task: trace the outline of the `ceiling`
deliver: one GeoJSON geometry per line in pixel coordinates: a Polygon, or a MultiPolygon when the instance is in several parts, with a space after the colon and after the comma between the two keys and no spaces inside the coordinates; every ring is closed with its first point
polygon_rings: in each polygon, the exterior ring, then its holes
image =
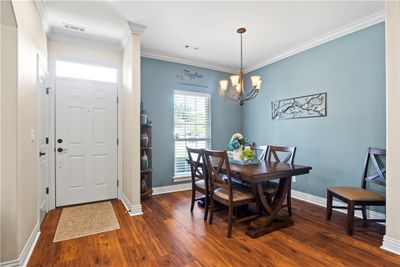
{"type": "Polygon", "coordinates": [[[50,31],[65,31],[63,23],[85,27],[85,33],[79,33],[81,37],[100,38],[105,41],[121,41],[124,37],[127,20],[148,26],[142,35],[142,53],[153,56],[178,58],[228,70],[237,70],[240,62],[240,47],[239,36],[236,32],[237,27],[246,27],[247,31],[244,35],[243,46],[244,65],[245,69],[252,69],[284,53],[333,31],[339,31],[364,19],[379,14],[383,14],[384,6],[384,1],[294,1],[290,2],[282,1],[271,2],[261,1],[254,2],[244,1],[197,1],[173,2],[163,1],[159,2],[147,1],[41,1],[42,11],[50,31]],[[184,47],[189,44],[189,48],[184,47]]]}

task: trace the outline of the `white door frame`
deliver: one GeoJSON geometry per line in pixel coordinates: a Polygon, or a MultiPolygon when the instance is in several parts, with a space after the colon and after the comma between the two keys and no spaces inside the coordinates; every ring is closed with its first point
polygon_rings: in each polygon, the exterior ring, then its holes
{"type": "Polygon", "coordinates": [[[117,114],[118,126],[117,133],[119,144],[117,147],[117,177],[119,184],[117,191],[118,199],[120,199],[122,194],[122,141],[122,105],[122,70],[120,64],[111,63],[103,60],[90,59],[86,59],[79,57],[75,57],[67,54],[50,52],[48,55],[49,57],[49,86],[51,87],[49,95],[50,99],[49,98],[50,113],[49,115],[50,119],[49,132],[50,130],[49,165],[51,166],[49,174],[49,210],[56,208],[56,199],[55,192],[56,190],[55,157],[55,103],[56,63],[57,60],[66,61],[84,64],[98,65],[99,66],[108,67],[117,69],[117,96],[119,100],[117,104],[117,114]]]}
{"type": "MultiPolygon", "coordinates": [[[[47,85],[50,78],[48,70],[39,54],[37,54],[37,84],[36,88],[37,96],[37,104],[36,110],[37,114],[36,129],[36,153],[37,175],[37,194],[38,192],[37,199],[37,221],[40,225],[41,221],[40,220],[41,205],[40,200],[43,188],[40,188],[41,183],[39,182],[40,178],[40,148],[39,131],[41,124],[40,125],[41,116],[39,107],[41,94],[40,91],[41,90],[39,80],[41,71],[44,71],[47,76],[47,85]]],[[[49,168],[48,172],[49,186],[50,182],[50,173],[51,171],[49,154],[48,155],[48,164],[49,168]]],[[[48,195],[48,212],[50,209],[50,198],[48,195]]],[[[50,95],[49,98],[49,105],[48,112],[50,112],[50,95]]],[[[49,135],[51,135],[50,122],[49,124],[49,135]]],[[[50,141],[48,147],[50,153],[51,148],[50,141]]],[[[50,113],[49,116],[50,119],[50,113]]]]}

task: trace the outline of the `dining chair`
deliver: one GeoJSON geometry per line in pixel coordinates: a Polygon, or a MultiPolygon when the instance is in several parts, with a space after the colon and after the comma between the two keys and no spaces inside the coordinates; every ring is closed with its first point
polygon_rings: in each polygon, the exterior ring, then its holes
{"type": "Polygon", "coordinates": [[[211,225],[213,221],[215,202],[218,202],[228,207],[228,226],[227,237],[230,238],[232,234],[232,229],[233,221],[235,218],[235,222],[240,222],[253,219],[258,217],[258,214],[249,216],[239,219],[233,217],[234,208],[252,203],[256,201],[255,196],[251,190],[242,186],[234,185],[232,178],[230,166],[227,153],[226,151],[217,151],[205,150],[204,154],[206,159],[208,175],[210,183],[210,199],[211,203],[210,208],[209,224],[211,225]],[[224,173],[221,172],[224,168],[224,173]]]}
{"type": "Polygon", "coordinates": [[[326,219],[330,221],[332,214],[332,209],[347,209],[347,234],[352,236],[354,229],[354,220],[355,222],[354,214],[355,210],[362,210],[362,220],[365,226],[368,221],[383,222],[386,220],[382,219],[367,219],[367,206],[385,206],[386,202],[385,197],[373,191],[367,189],[367,183],[373,183],[382,186],[386,186],[386,169],[382,161],[383,161],[386,156],[386,149],[369,148],[364,163],[364,167],[361,180],[361,187],[329,187],[327,190],[327,198],[326,219]],[[333,197],[345,202],[348,207],[340,206],[333,206],[333,197]],[[373,175],[368,175],[371,171],[375,172],[373,175]]]}
{"type": "MultiPolygon", "coordinates": [[[[275,146],[269,145],[266,155],[266,161],[270,162],[272,161],[293,164],[294,162],[296,151],[296,147],[289,147],[275,146]],[[282,161],[278,153],[285,154],[285,157],[282,161]]],[[[277,191],[278,183],[272,182],[267,182],[263,184],[263,190],[268,202],[272,204],[272,198],[277,191]]],[[[287,195],[286,204],[288,211],[289,216],[292,216],[291,197],[291,183],[287,195]]]]}
{"type": "Polygon", "coordinates": [[[270,146],[266,145],[261,145],[263,146],[256,146],[255,149],[257,157],[257,159],[262,160],[266,160],[268,148],[270,146]]]}
{"type": "Polygon", "coordinates": [[[209,207],[209,185],[207,173],[205,164],[202,164],[205,162],[204,157],[204,149],[199,149],[191,148],[187,147],[188,156],[191,173],[192,192],[191,203],[191,212],[193,212],[195,202],[204,199],[205,209],[204,216],[204,220],[207,220],[208,213],[209,207]],[[204,196],[196,198],[196,192],[201,192],[204,196]]]}

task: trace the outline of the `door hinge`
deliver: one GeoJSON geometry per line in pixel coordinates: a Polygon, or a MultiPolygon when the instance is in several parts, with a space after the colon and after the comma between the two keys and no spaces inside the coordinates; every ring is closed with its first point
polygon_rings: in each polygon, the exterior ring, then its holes
{"type": "Polygon", "coordinates": [[[48,95],[51,88],[50,87],[46,87],[46,95],[48,95]]]}
{"type": "Polygon", "coordinates": [[[46,187],[46,194],[49,194],[49,187],[46,187]]]}
{"type": "Polygon", "coordinates": [[[119,187],[119,180],[117,180],[117,187],[119,187]]]}
{"type": "Polygon", "coordinates": [[[45,139],[45,143],[48,144],[49,144],[49,137],[46,137],[45,139]]]}
{"type": "Polygon", "coordinates": [[[119,138],[117,138],[117,147],[119,144],[119,138]]]}

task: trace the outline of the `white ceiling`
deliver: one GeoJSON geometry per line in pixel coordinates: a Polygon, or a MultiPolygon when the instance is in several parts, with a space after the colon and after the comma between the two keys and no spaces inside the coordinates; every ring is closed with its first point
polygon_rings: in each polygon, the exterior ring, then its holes
{"type": "Polygon", "coordinates": [[[384,1],[295,1],[290,2],[282,1],[272,2],[222,1],[218,2],[204,1],[191,2],[115,1],[43,1],[46,22],[49,28],[60,31],[65,23],[86,27],[86,31],[83,36],[100,37],[104,40],[123,40],[127,20],[148,26],[142,36],[142,52],[147,54],[179,58],[215,66],[221,68],[236,70],[239,66],[239,35],[235,32],[238,27],[246,27],[247,31],[244,35],[244,67],[250,69],[259,66],[278,55],[295,48],[325,34],[355,23],[367,17],[380,13],[384,10],[384,1]],[[198,50],[183,48],[186,44],[199,48],[198,50]]]}

